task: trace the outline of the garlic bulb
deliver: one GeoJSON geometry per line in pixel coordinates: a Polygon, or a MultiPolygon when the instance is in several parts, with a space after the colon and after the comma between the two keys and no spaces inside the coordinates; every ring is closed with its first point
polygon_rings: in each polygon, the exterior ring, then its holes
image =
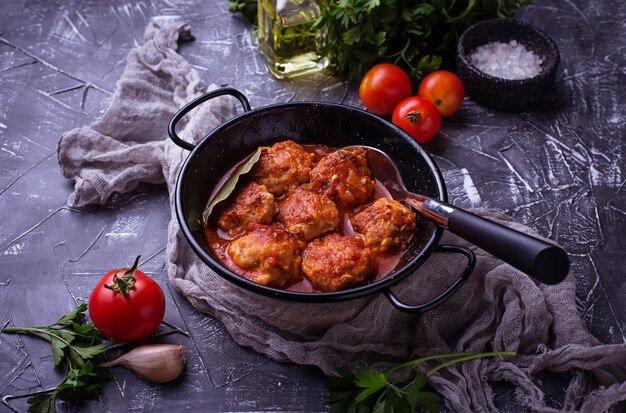
{"type": "Polygon", "coordinates": [[[148,344],[139,346],[127,353],[112,361],[101,364],[100,367],[109,367],[117,365],[121,365],[136,373],[137,375],[146,380],[158,383],[163,383],[174,380],[182,373],[185,363],[185,353],[183,345],[165,344],[148,344]]]}

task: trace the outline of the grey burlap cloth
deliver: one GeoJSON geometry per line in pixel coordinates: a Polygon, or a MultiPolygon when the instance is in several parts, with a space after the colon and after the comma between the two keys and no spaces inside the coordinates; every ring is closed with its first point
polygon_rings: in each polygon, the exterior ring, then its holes
{"type": "MultiPolygon", "coordinates": [[[[150,23],[145,32],[145,44],[129,52],[127,66],[104,115],[91,125],[67,132],[59,139],[58,156],[63,175],[75,181],[75,189],[68,201],[74,207],[105,203],[113,193],[131,191],[140,183],[166,184],[170,194],[171,217],[168,229],[166,264],[170,282],[200,311],[221,320],[236,342],[276,360],[316,366],[331,375],[337,368],[368,364],[383,367],[386,363],[428,354],[459,351],[509,350],[521,354],[513,359],[478,360],[447,369],[429,379],[433,387],[444,396],[447,408],[454,412],[496,411],[490,382],[506,381],[515,385],[517,402],[533,411],[547,412],[560,411],[546,404],[542,392],[531,378],[542,370],[569,373],[570,379],[561,411],[603,412],[626,397],[626,345],[602,345],[587,330],[575,306],[575,284],[571,274],[565,282],[555,286],[538,285],[520,272],[477,249],[477,266],[469,281],[446,303],[422,316],[407,316],[391,306],[382,294],[347,302],[328,304],[298,304],[263,297],[233,285],[214,273],[197,258],[180,233],[174,210],[174,186],[181,165],[188,154],[165,138],[167,123],[179,107],[203,92],[202,81],[190,64],[176,52],[179,35],[189,34],[189,28],[180,21],[171,21],[167,24],[150,23]]],[[[397,295],[409,302],[418,303],[439,291],[459,275],[465,264],[463,258],[445,254],[434,254],[417,272],[394,288],[397,295]]],[[[209,131],[235,114],[237,109],[229,97],[206,102],[190,114],[180,135],[191,141],[198,141],[209,131]]],[[[530,230],[493,211],[479,209],[480,214],[524,231],[530,230]]],[[[454,236],[445,234],[442,243],[468,244],[454,236]]]]}

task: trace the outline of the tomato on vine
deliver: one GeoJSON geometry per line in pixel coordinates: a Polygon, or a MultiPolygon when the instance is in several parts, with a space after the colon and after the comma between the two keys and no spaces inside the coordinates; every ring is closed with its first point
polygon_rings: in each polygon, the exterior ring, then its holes
{"type": "Polygon", "coordinates": [[[90,297],[88,307],[90,316],[94,325],[106,336],[111,339],[122,342],[130,342],[140,340],[149,336],[159,327],[165,312],[165,297],[160,286],[143,272],[137,269],[139,260],[139,255],[131,268],[121,268],[110,271],[102,278],[93,290],[90,297]]]}
{"type": "Polygon", "coordinates": [[[396,65],[388,63],[382,63],[374,66],[367,72],[361,81],[359,89],[359,98],[367,110],[378,115],[390,115],[398,103],[412,94],[412,86],[410,78],[404,70],[396,65]]]}
{"type": "Polygon", "coordinates": [[[453,73],[445,70],[439,70],[431,73],[424,77],[419,86],[418,91],[418,95],[423,97],[434,103],[442,116],[445,117],[451,116],[458,111],[463,102],[464,96],[464,87],[461,80],[453,73]]]}
{"type": "Polygon", "coordinates": [[[439,130],[441,121],[441,116],[436,106],[424,97],[417,96],[413,96],[404,100],[398,104],[393,112],[392,118],[392,122],[408,133],[420,143],[425,143],[431,140],[439,130]]]}

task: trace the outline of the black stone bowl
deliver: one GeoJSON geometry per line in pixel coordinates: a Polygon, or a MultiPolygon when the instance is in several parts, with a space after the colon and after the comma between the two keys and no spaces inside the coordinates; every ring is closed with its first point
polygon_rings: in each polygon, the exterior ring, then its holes
{"type": "Polygon", "coordinates": [[[478,22],[466,29],[461,36],[458,42],[457,53],[457,73],[464,85],[466,93],[478,104],[503,111],[512,112],[522,111],[541,100],[554,81],[560,58],[558,48],[552,39],[544,32],[526,23],[512,19],[493,19],[478,22]],[[481,71],[470,62],[469,55],[476,47],[492,42],[507,42],[515,40],[543,59],[542,70],[537,76],[518,80],[511,80],[495,77],[481,71]]]}

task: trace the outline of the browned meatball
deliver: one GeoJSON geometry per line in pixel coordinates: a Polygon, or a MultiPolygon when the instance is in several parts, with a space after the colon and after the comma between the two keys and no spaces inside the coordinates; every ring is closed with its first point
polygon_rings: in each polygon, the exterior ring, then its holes
{"type": "Polygon", "coordinates": [[[281,195],[292,185],[298,185],[302,183],[308,182],[315,155],[307,152],[298,144],[288,139],[287,141],[279,142],[268,148],[263,148],[261,156],[254,169],[254,177],[255,181],[266,186],[271,193],[275,195],[281,195]]]}
{"type": "Polygon", "coordinates": [[[353,205],[367,200],[370,196],[374,188],[374,182],[372,179],[365,155],[362,151],[354,151],[338,150],[321,159],[315,168],[312,169],[310,175],[313,188],[316,192],[323,194],[334,200],[339,201],[347,205],[353,205]]]}
{"type": "Polygon", "coordinates": [[[415,235],[416,227],[416,216],[411,210],[399,202],[385,198],[381,198],[354,216],[353,220],[354,228],[365,236],[365,243],[374,253],[385,252],[397,252],[406,249],[413,239],[415,235]]]}
{"type": "Polygon", "coordinates": [[[301,242],[292,234],[280,227],[257,224],[252,224],[248,227],[249,232],[233,241],[228,248],[228,253],[234,263],[244,271],[242,275],[254,282],[271,287],[282,288],[301,280],[301,259],[300,252],[303,246],[301,242]]]}
{"type": "Polygon", "coordinates": [[[329,198],[324,195],[313,193],[300,188],[293,188],[289,190],[284,198],[278,202],[276,218],[287,230],[295,234],[308,241],[313,239],[323,234],[337,230],[340,220],[339,213],[336,206],[329,198]]]}
{"type": "Polygon", "coordinates": [[[246,228],[249,223],[271,224],[274,214],[274,203],[275,199],[273,195],[269,193],[264,185],[259,185],[255,182],[251,182],[242,188],[236,196],[233,202],[221,215],[218,221],[219,228],[233,235],[246,228]]]}
{"type": "Polygon", "coordinates": [[[304,258],[302,269],[314,288],[320,291],[337,291],[361,285],[367,281],[372,269],[371,254],[361,237],[349,236],[343,236],[336,233],[332,233],[321,238],[316,239],[310,243],[304,253],[304,258]]]}

